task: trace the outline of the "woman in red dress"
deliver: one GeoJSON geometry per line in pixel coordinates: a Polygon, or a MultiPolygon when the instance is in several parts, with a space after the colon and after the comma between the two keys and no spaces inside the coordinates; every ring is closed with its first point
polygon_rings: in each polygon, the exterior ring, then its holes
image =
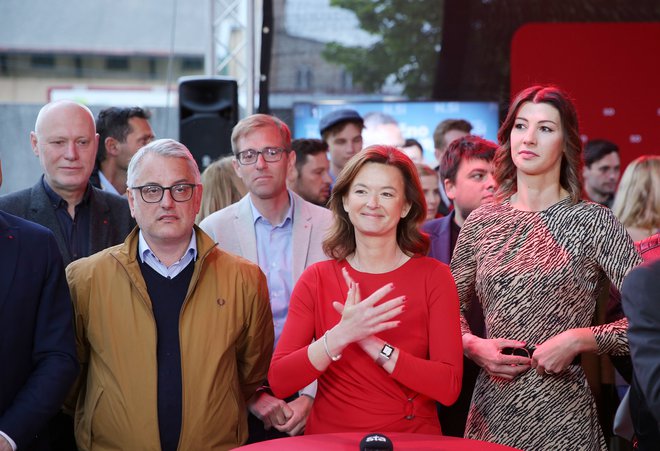
{"type": "Polygon", "coordinates": [[[335,222],[323,248],[332,259],[309,267],[300,278],[292,294],[287,321],[274,355],[269,374],[270,387],[278,397],[286,397],[318,378],[317,395],[305,429],[305,434],[351,431],[441,433],[436,411],[436,400],[446,405],[453,404],[459,393],[462,374],[462,353],[458,302],[455,284],[447,266],[426,256],[429,239],[418,231],[427,214],[424,196],[413,162],[395,147],[375,145],[367,148],[352,158],[337,179],[329,205],[335,216],[335,222]]]}

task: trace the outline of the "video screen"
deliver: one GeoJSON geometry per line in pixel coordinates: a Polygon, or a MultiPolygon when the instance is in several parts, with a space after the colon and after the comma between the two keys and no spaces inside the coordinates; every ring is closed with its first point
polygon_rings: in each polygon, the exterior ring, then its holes
{"type": "Polygon", "coordinates": [[[349,108],[356,110],[363,117],[370,112],[380,112],[391,116],[398,122],[404,139],[414,138],[422,144],[424,151],[424,160],[433,167],[437,165],[434,154],[433,132],[438,123],[446,119],[465,119],[473,125],[472,133],[492,141],[497,142],[497,132],[499,125],[499,117],[498,106],[496,102],[448,102],[426,101],[389,101],[385,102],[348,102],[294,103],[293,108],[294,119],[293,130],[294,138],[320,138],[319,127],[319,120],[326,114],[334,110],[349,108]]]}

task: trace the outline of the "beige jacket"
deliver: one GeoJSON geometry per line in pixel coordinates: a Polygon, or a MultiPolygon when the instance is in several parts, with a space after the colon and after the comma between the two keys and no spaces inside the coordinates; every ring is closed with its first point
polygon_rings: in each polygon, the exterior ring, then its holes
{"type": "MultiPolygon", "coordinates": [[[[77,348],[82,367],[82,373],[76,406],[75,425],[76,439],[80,450],[160,450],[157,405],[156,327],[149,296],[137,259],[138,235],[136,227],[122,244],[77,261],[67,267],[67,276],[74,304],[77,348]]],[[[196,228],[198,255],[189,289],[181,310],[179,323],[182,379],[182,420],[179,450],[228,449],[241,445],[247,439],[246,402],[266,377],[273,346],[273,326],[265,277],[256,265],[219,249],[201,229],[196,228]]]]}

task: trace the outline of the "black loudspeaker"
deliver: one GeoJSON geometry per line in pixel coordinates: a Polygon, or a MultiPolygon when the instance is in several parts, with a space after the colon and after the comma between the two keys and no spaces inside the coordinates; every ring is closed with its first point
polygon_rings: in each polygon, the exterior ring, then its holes
{"type": "Polygon", "coordinates": [[[204,170],[211,162],[221,156],[232,154],[230,137],[232,130],[238,121],[238,85],[235,79],[220,77],[180,77],[179,82],[179,141],[187,146],[197,161],[200,171],[204,170]]]}

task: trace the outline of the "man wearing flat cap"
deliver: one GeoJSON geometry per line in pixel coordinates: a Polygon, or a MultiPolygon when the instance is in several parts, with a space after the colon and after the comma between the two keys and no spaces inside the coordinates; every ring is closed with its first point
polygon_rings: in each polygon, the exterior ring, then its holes
{"type": "Polygon", "coordinates": [[[364,121],[357,111],[350,109],[340,109],[333,111],[322,117],[319,126],[321,136],[323,141],[327,143],[330,156],[330,175],[334,183],[338,175],[350,158],[361,150],[363,142],[362,137],[362,131],[364,127],[364,121]]]}

